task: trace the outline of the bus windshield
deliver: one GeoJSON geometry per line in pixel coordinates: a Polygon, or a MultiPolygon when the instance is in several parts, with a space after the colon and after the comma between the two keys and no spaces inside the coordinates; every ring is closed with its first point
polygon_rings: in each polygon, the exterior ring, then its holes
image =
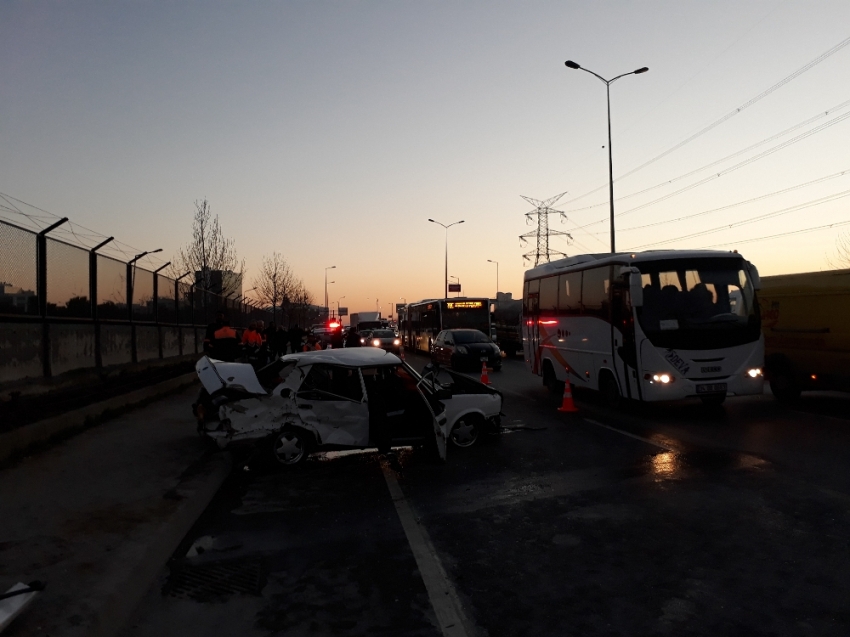
{"type": "Polygon", "coordinates": [[[758,340],[760,332],[760,319],[756,297],[743,260],[739,258],[705,258],[701,259],[676,259],[641,263],[637,266],[641,273],[643,292],[643,306],[638,308],[637,317],[644,332],[653,344],[659,347],[686,349],[709,349],[737,345],[758,340]]]}

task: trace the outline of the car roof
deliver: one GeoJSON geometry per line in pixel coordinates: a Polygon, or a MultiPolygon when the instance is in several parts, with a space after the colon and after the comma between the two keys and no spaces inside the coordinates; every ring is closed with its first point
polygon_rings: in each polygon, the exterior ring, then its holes
{"type": "Polygon", "coordinates": [[[380,349],[372,348],[361,348],[330,349],[289,354],[281,358],[286,361],[295,359],[299,366],[321,363],[354,367],[383,365],[392,366],[401,364],[401,360],[395,355],[380,349]]]}
{"type": "Polygon", "coordinates": [[[449,328],[442,331],[449,332],[478,332],[484,334],[481,330],[473,328],[449,328]]]}

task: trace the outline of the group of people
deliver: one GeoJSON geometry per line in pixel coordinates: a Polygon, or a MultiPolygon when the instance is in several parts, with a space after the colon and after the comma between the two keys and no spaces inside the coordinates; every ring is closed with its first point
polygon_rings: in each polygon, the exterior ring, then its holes
{"type": "Polygon", "coordinates": [[[287,329],[277,325],[272,320],[266,328],[264,320],[251,321],[242,334],[240,339],[236,330],[230,326],[230,322],[224,312],[220,311],[215,314],[215,320],[207,326],[203,347],[206,354],[219,360],[233,361],[242,356],[258,358],[269,361],[287,353],[345,347],[360,346],[359,334],[354,328],[344,338],[341,329],[334,332],[325,340],[301,328],[297,324],[287,329]]]}

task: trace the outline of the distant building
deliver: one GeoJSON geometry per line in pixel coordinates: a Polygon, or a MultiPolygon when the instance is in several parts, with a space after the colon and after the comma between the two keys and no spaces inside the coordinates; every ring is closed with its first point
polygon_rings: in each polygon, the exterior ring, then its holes
{"type": "Polygon", "coordinates": [[[15,314],[33,312],[37,306],[37,296],[35,291],[19,288],[16,290],[10,283],[0,282],[0,311],[10,312],[15,314]]]}

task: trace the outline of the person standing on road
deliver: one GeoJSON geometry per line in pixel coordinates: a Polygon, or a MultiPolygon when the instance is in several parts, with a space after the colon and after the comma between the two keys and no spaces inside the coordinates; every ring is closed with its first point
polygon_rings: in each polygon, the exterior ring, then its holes
{"type": "Polygon", "coordinates": [[[356,327],[351,327],[346,337],[344,347],[360,347],[361,345],[359,333],[357,332],[356,327]]]}
{"type": "Polygon", "coordinates": [[[214,332],[213,338],[211,344],[211,353],[213,357],[219,360],[230,362],[234,361],[237,357],[239,352],[239,343],[236,331],[231,327],[227,318],[223,316],[221,327],[214,332]]]}
{"type": "Polygon", "coordinates": [[[304,333],[302,329],[296,324],[288,330],[288,336],[292,353],[301,352],[303,344],[302,341],[304,333]]]}

